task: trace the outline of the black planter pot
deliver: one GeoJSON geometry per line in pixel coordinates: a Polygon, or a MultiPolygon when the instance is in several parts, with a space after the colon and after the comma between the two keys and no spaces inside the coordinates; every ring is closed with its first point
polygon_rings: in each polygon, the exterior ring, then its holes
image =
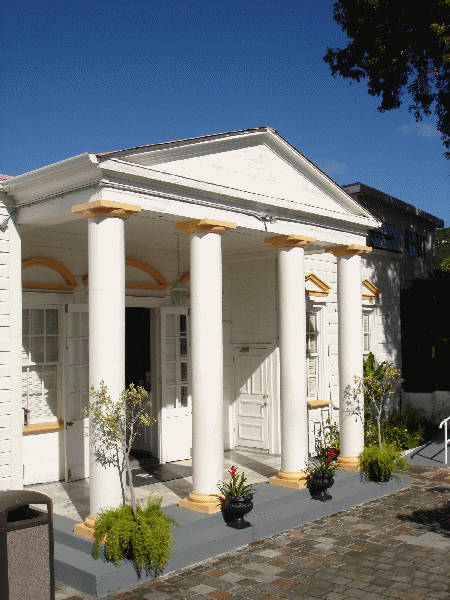
{"type": "Polygon", "coordinates": [[[245,521],[243,517],[253,509],[253,495],[248,496],[226,496],[222,509],[227,526],[237,529],[242,529],[251,526],[250,522],[245,521]]]}
{"type": "Polygon", "coordinates": [[[334,484],[334,479],[332,475],[326,474],[316,473],[311,476],[310,490],[312,498],[322,501],[327,501],[332,499],[332,496],[325,491],[334,484]]]}

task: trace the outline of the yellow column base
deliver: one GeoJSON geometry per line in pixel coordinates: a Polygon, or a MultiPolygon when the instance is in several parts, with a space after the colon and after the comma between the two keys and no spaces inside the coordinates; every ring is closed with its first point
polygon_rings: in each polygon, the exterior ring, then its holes
{"type": "Polygon", "coordinates": [[[187,499],[181,499],[177,506],[205,514],[213,514],[221,511],[223,495],[219,494],[202,494],[191,492],[187,499]]]}
{"type": "Polygon", "coordinates": [[[360,457],[348,457],[340,455],[337,460],[341,469],[349,471],[358,472],[361,470],[361,466],[360,457]]]}
{"type": "Polygon", "coordinates": [[[302,489],[307,487],[307,481],[308,473],[305,471],[296,472],[292,472],[280,470],[276,477],[269,477],[269,484],[294,489],[302,489]]]}
{"type": "MultiPolygon", "coordinates": [[[[97,518],[93,517],[89,515],[83,523],[79,523],[74,526],[74,533],[91,540],[94,540],[95,534],[94,528],[97,518]]],[[[106,534],[102,537],[101,543],[105,543],[106,538],[106,534]]]]}

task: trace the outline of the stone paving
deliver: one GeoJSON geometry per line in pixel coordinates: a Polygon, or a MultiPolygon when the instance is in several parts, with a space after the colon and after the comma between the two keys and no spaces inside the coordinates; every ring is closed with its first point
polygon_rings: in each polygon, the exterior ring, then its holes
{"type": "MultiPolygon", "coordinates": [[[[108,596],[108,600],[226,600],[255,600],[304,599],[343,600],[361,598],[368,600],[400,599],[405,600],[450,600],[450,572],[448,565],[450,546],[450,468],[415,468],[411,470],[411,484],[409,488],[263,540],[195,566],[108,596]]],[[[57,584],[56,600],[84,600],[92,598],[57,584]]]]}

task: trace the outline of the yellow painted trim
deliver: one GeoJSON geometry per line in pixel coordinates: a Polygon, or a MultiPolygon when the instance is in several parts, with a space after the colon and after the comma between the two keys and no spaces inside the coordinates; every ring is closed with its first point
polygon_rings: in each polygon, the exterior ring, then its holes
{"type": "Polygon", "coordinates": [[[366,252],[371,252],[373,248],[365,246],[352,244],[350,245],[342,245],[330,247],[325,249],[326,252],[331,252],[335,257],[343,256],[362,255],[366,252]]]}
{"type": "Polygon", "coordinates": [[[306,293],[310,296],[318,296],[323,297],[328,295],[330,291],[331,287],[329,286],[315,274],[310,272],[305,275],[305,283],[310,282],[317,286],[320,290],[306,290],[306,293]]]}
{"type": "Polygon", "coordinates": [[[64,421],[60,420],[60,421],[31,424],[23,427],[22,431],[23,435],[27,435],[45,433],[47,433],[64,430],[64,421]]]}
{"type": "Polygon", "coordinates": [[[78,285],[72,273],[63,265],[59,262],[53,259],[44,257],[32,257],[34,258],[27,259],[22,262],[22,270],[35,266],[43,266],[51,269],[55,271],[60,275],[61,275],[66,282],[66,284],[49,283],[41,282],[22,282],[22,288],[27,289],[44,289],[66,291],[73,291],[78,285]]]}
{"type": "Polygon", "coordinates": [[[303,489],[307,487],[307,478],[308,474],[305,472],[292,473],[286,472],[281,470],[276,477],[270,477],[268,481],[269,484],[292,489],[303,489]],[[287,475],[292,475],[296,478],[287,478],[287,475]]]}
{"type": "Polygon", "coordinates": [[[362,284],[370,293],[368,294],[363,292],[362,297],[363,299],[368,300],[376,300],[381,293],[380,289],[375,286],[369,279],[365,278],[362,279],[362,284]]]}
{"type": "MultiPolygon", "coordinates": [[[[155,279],[159,283],[155,284],[125,282],[125,289],[155,290],[162,291],[168,288],[170,284],[169,283],[160,272],[148,264],[138,260],[132,259],[125,259],[125,266],[126,266],[138,269],[146,273],[155,279]]],[[[87,274],[82,280],[85,286],[89,286],[89,278],[87,274]]]]}
{"type": "Polygon", "coordinates": [[[308,400],[307,403],[308,408],[315,408],[327,406],[331,405],[332,403],[331,401],[323,400],[308,400]]]}
{"type": "MultiPolygon", "coordinates": [[[[89,515],[83,523],[77,523],[74,527],[73,532],[76,534],[91,540],[94,540],[95,536],[95,531],[94,529],[97,518],[93,517],[89,515]]],[[[108,535],[104,534],[100,542],[100,543],[104,544],[108,535]]]]}
{"type": "Polygon", "coordinates": [[[77,214],[81,214],[86,219],[97,217],[104,217],[102,216],[119,218],[126,220],[133,214],[141,212],[141,206],[106,200],[97,200],[72,207],[71,212],[77,214]]]}
{"type": "Polygon", "coordinates": [[[359,456],[355,457],[346,457],[341,455],[336,459],[340,467],[344,470],[350,471],[357,472],[361,470],[361,464],[359,456]]]}
{"type": "Polygon", "coordinates": [[[187,499],[181,499],[177,506],[205,514],[213,514],[221,511],[223,496],[222,494],[200,494],[195,492],[191,492],[187,499]]]}
{"type": "Polygon", "coordinates": [[[316,238],[304,236],[293,234],[289,235],[283,235],[265,238],[265,243],[270,244],[276,249],[286,247],[306,247],[308,244],[317,242],[316,238]]]}
{"type": "Polygon", "coordinates": [[[180,282],[183,283],[188,283],[186,282],[190,281],[190,272],[187,273],[181,277],[180,282]]]}
{"type": "Polygon", "coordinates": [[[228,222],[212,219],[201,219],[197,220],[192,220],[176,223],[174,228],[182,230],[188,235],[196,233],[217,233],[222,235],[227,231],[236,229],[236,224],[232,222],[228,222]]]}

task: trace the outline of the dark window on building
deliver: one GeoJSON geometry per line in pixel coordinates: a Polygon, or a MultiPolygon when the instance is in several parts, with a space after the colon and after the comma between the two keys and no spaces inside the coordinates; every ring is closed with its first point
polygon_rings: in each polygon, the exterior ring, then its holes
{"type": "Polygon", "coordinates": [[[411,257],[420,258],[425,258],[425,236],[409,230],[405,230],[405,234],[406,254],[411,257]]]}
{"type": "Polygon", "coordinates": [[[378,228],[370,231],[370,245],[373,247],[388,250],[398,251],[396,237],[396,230],[394,225],[388,223],[384,223],[378,228]]]}

